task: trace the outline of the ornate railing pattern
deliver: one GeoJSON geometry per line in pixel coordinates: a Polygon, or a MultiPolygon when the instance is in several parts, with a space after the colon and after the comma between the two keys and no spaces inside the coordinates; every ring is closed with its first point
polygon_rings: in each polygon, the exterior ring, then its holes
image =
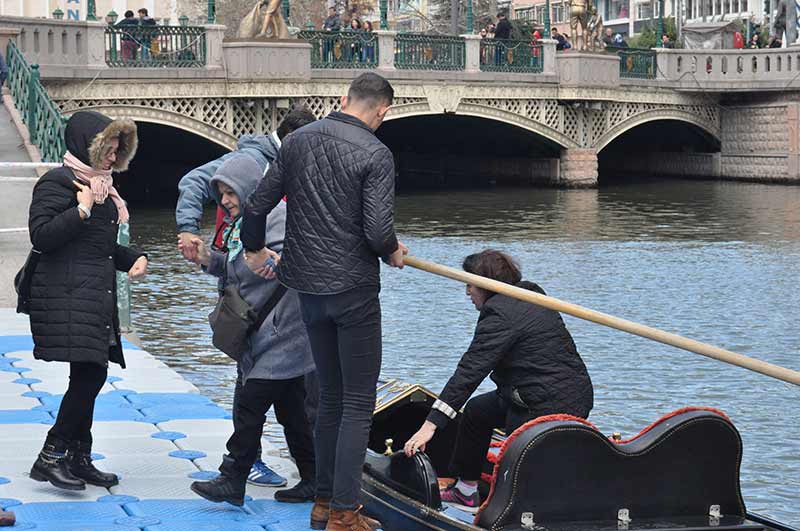
{"type": "Polygon", "coordinates": [[[543,69],[544,51],[542,46],[525,41],[483,39],[480,43],[480,67],[482,71],[542,73],[543,69]]]}
{"type": "Polygon", "coordinates": [[[14,103],[29,131],[30,142],[38,147],[44,161],[49,162],[60,162],[66,149],[64,138],[64,130],[66,121],[57,107],[50,98],[40,81],[39,76],[38,65],[28,65],[15,43],[11,40],[8,45],[7,52],[9,75],[8,82],[14,103]]]}
{"type": "Polygon", "coordinates": [[[108,26],[105,31],[106,65],[113,67],[162,67],[197,68],[206,66],[206,31],[204,27],[188,26],[108,26]]]}
{"type": "Polygon", "coordinates": [[[608,51],[616,52],[620,58],[620,78],[643,79],[655,79],[657,76],[657,67],[656,54],[655,50],[643,49],[607,48],[608,51]]]}
{"type": "Polygon", "coordinates": [[[431,35],[408,33],[398,33],[395,38],[395,57],[394,64],[397,69],[430,70],[465,70],[465,42],[463,38],[453,36],[431,35]]]}
{"type": "Polygon", "coordinates": [[[379,53],[377,35],[371,32],[354,31],[330,32],[326,31],[301,31],[298,36],[311,44],[311,68],[331,68],[335,69],[354,68],[375,68],[378,64],[379,53]]]}

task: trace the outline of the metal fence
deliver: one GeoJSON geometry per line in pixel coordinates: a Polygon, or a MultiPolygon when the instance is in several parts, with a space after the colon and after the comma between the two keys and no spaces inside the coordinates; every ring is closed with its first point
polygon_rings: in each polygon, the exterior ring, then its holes
{"type": "Polygon", "coordinates": [[[132,26],[108,26],[105,31],[106,64],[111,67],[162,67],[197,68],[206,66],[206,28],[193,26],[132,26]]]}
{"type": "Polygon", "coordinates": [[[544,50],[541,45],[534,45],[530,42],[524,41],[484,39],[480,43],[480,67],[482,71],[499,72],[540,73],[543,71],[544,50]]]}
{"type": "Polygon", "coordinates": [[[620,58],[620,78],[637,79],[656,79],[657,74],[656,51],[649,49],[640,49],[624,48],[606,47],[607,52],[616,53],[620,58]]]}
{"type": "Polygon", "coordinates": [[[8,82],[10,92],[15,105],[29,131],[30,142],[38,147],[44,161],[51,162],[60,162],[66,150],[64,138],[64,132],[66,121],[55,104],[50,98],[40,81],[38,64],[29,65],[13,41],[10,41],[7,48],[7,61],[9,73],[8,82]]]}
{"type": "Polygon", "coordinates": [[[408,33],[398,33],[395,38],[395,57],[394,64],[397,69],[430,70],[465,70],[465,41],[462,37],[408,33]]]}
{"type": "Polygon", "coordinates": [[[353,31],[332,32],[328,31],[301,31],[298,35],[300,39],[306,40],[311,46],[311,68],[323,68],[342,69],[359,68],[364,69],[375,68],[378,63],[379,55],[377,35],[371,32],[353,31]]]}

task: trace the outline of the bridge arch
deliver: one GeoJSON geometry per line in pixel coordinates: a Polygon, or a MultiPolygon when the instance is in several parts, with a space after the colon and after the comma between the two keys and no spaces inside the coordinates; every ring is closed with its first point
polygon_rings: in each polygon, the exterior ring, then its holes
{"type": "Polygon", "coordinates": [[[593,147],[600,153],[605,148],[620,136],[635,128],[651,122],[664,121],[682,122],[698,128],[703,131],[718,143],[720,142],[720,128],[718,120],[713,120],[700,113],[684,109],[657,109],[639,113],[632,117],[625,120],[610,128],[598,139],[593,147]]]}

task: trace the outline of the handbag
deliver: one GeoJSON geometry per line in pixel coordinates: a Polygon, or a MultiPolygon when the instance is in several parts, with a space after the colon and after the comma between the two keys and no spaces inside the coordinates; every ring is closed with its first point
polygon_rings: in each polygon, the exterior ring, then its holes
{"type": "Polygon", "coordinates": [[[17,303],[16,312],[29,315],[30,311],[30,289],[33,275],[35,271],[42,253],[34,248],[33,248],[28,255],[25,262],[22,267],[15,276],[14,281],[14,285],[17,296],[17,303]]]}

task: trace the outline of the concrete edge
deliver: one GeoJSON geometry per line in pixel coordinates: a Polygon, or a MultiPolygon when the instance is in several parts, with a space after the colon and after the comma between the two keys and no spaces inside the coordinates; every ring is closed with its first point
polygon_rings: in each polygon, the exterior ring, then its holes
{"type": "MultiPolygon", "coordinates": [[[[8,111],[17,130],[23,140],[23,144],[32,162],[42,162],[41,154],[37,147],[30,142],[30,137],[28,129],[24,124],[18,110],[15,106],[11,96],[4,88],[2,97],[3,103],[8,111]]],[[[39,178],[48,171],[46,168],[36,168],[35,170],[39,178]]]]}

